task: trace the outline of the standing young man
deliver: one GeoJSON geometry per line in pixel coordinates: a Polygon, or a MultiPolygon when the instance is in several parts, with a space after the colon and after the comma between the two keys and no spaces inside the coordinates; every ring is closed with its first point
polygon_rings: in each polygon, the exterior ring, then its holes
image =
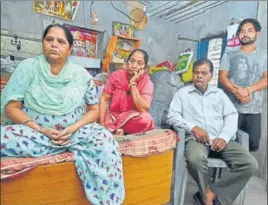
{"type": "Polygon", "coordinates": [[[248,18],[242,21],[239,26],[237,32],[241,45],[239,49],[227,51],[223,56],[221,63],[220,74],[220,82],[224,88],[227,94],[235,106],[239,113],[238,128],[248,133],[249,135],[249,141],[250,151],[257,151],[259,147],[261,132],[261,118],[263,99],[263,93],[265,88],[267,88],[267,51],[261,50],[256,46],[256,42],[261,30],[261,24],[255,19],[248,18]]]}

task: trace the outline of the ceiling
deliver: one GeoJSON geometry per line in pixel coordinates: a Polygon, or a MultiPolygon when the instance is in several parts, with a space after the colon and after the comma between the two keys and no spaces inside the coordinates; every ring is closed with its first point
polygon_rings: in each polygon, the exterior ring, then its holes
{"type": "Polygon", "coordinates": [[[230,1],[203,1],[194,0],[190,1],[139,1],[139,3],[142,3],[146,8],[146,12],[147,16],[159,18],[176,24],[186,20],[193,17],[200,15],[205,12],[213,9],[221,5],[228,3],[230,1]]]}

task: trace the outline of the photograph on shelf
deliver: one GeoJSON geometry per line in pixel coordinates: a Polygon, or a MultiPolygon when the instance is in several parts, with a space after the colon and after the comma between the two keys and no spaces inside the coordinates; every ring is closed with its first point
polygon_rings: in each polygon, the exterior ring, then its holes
{"type": "Polygon", "coordinates": [[[80,1],[75,0],[73,1],[69,0],[65,1],[46,1],[34,0],[33,3],[33,7],[34,11],[38,13],[65,19],[66,20],[70,20],[68,21],[74,20],[76,14],[79,7],[80,1]]]}
{"type": "Polygon", "coordinates": [[[97,58],[98,38],[98,32],[93,30],[88,29],[66,24],[64,24],[71,32],[73,36],[74,40],[72,55],[77,56],[92,58],[97,58]]]}
{"type": "Polygon", "coordinates": [[[112,23],[112,27],[113,35],[114,35],[127,38],[134,38],[134,35],[135,27],[129,24],[118,22],[113,21],[112,23]]]}

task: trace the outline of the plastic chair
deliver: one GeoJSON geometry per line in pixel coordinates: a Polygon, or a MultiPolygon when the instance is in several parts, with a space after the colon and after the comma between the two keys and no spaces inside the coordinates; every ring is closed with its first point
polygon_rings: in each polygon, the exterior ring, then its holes
{"type": "MultiPolygon", "coordinates": [[[[213,174],[212,178],[213,182],[217,181],[221,176],[222,170],[225,169],[229,169],[228,165],[222,160],[221,159],[213,158],[208,158],[208,167],[213,169],[213,174]]],[[[238,130],[237,135],[238,142],[245,148],[248,150],[249,150],[249,135],[246,133],[240,130],[238,130]]],[[[238,205],[244,205],[248,188],[248,186],[246,185],[237,198],[236,201],[238,201],[238,205]]]]}
{"type": "Polygon", "coordinates": [[[181,129],[177,128],[175,128],[176,133],[178,134],[180,138],[180,142],[177,144],[175,153],[174,162],[172,186],[171,196],[170,205],[184,205],[184,200],[186,187],[187,179],[187,172],[185,159],[184,155],[185,143],[185,131],[181,129]]]}
{"type": "MultiPolygon", "coordinates": [[[[185,133],[182,129],[175,128],[175,130],[178,134],[179,135],[181,140],[178,144],[177,148],[176,149],[174,168],[175,168],[174,172],[172,196],[171,197],[171,205],[184,205],[184,197],[186,188],[187,178],[186,164],[185,162],[184,153],[185,137],[185,133]]],[[[223,160],[215,158],[208,158],[208,167],[213,169],[212,170],[212,181],[215,181],[219,179],[221,175],[222,170],[224,169],[228,169],[227,165],[223,160]]],[[[248,134],[238,129],[237,136],[240,144],[248,150],[249,148],[248,138],[248,134]]],[[[237,201],[239,205],[244,205],[245,203],[246,196],[248,187],[246,185],[239,195],[236,200],[237,201]]]]}

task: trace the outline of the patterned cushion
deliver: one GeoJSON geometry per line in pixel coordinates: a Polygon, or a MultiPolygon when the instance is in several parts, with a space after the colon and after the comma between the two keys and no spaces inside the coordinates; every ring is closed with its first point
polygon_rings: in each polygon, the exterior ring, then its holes
{"type": "Polygon", "coordinates": [[[134,134],[122,136],[115,135],[115,139],[120,143],[120,150],[123,155],[131,156],[136,157],[141,157],[153,155],[153,154],[165,152],[170,150],[176,147],[176,144],[178,140],[179,142],[179,138],[175,132],[171,130],[167,129],[156,129],[142,133],[134,134]]]}

